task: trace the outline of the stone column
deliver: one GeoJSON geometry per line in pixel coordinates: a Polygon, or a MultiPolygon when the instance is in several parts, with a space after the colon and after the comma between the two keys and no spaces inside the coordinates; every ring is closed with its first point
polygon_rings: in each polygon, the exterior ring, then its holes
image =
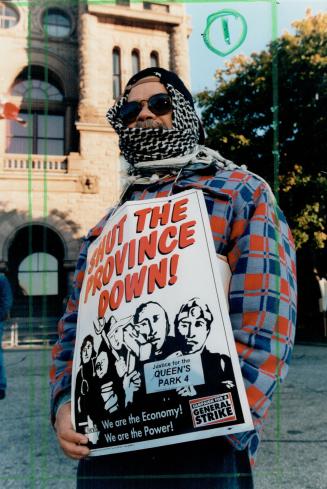
{"type": "Polygon", "coordinates": [[[188,88],[190,88],[190,79],[189,60],[188,37],[188,31],[187,18],[185,15],[180,25],[173,27],[170,36],[171,49],[170,60],[170,69],[176,72],[178,76],[182,79],[188,88]]]}
{"type": "Polygon", "coordinates": [[[80,90],[80,99],[78,113],[80,122],[97,122],[97,65],[98,55],[97,48],[96,25],[97,21],[96,17],[89,14],[85,11],[80,10],[79,17],[79,68],[80,90]]]}

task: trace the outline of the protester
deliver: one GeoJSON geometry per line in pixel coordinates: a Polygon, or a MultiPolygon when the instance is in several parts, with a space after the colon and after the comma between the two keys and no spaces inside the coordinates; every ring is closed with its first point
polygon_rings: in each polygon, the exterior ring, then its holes
{"type": "Polygon", "coordinates": [[[268,185],[261,178],[223,158],[219,153],[203,146],[204,138],[203,130],[195,111],[191,95],[177,75],[161,68],[149,68],[134,75],[128,83],[123,95],[108,112],[107,118],[119,136],[119,146],[125,161],[129,165],[130,183],[117,206],[126,201],[161,197],[192,188],[201,189],[204,195],[217,254],[226,256],[232,273],[229,296],[229,313],[255,429],[249,432],[173,445],[88,459],[87,438],[72,429],[70,418],[70,403],[71,369],[74,347],[79,297],[85,270],[87,251],[91,242],[98,236],[113,210],[89,233],[83,244],[75,276],[75,286],[64,316],[59,324],[60,338],[53,351],[54,366],[52,372],[52,413],[60,445],[67,455],[80,460],[77,488],[152,489],[193,489],[197,488],[244,489],[253,488],[251,465],[258,447],[261,430],[275,389],[286,375],[293,345],[296,310],[295,254],[291,233],[268,185]]]}
{"type": "Polygon", "coordinates": [[[13,300],[12,292],[10,284],[8,280],[4,274],[0,274],[0,400],[5,398],[7,385],[6,374],[4,363],[3,353],[2,346],[2,339],[4,328],[4,320],[8,319],[10,310],[12,306],[13,300]]]}

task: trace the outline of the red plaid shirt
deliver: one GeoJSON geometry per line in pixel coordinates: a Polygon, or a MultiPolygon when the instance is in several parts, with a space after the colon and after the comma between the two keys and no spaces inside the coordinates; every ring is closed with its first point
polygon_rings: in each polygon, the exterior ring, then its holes
{"type": "MultiPolygon", "coordinates": [[[[295,251],[292,236],[283,214],[277,205],[268,185],[254,174],[242,169],[226,170],[219,169],[212,175],[202,175],[197,171],[185,172],[175,183],[175,177],[166,177],[153,184],[135,185],[128,196],[129,200],[147,199],[166,196],[173,186],[172,192],[176,193],[191,188],[197,188],[203,191],[209,216],[216,252],[226,256],[232,272],[229,296],[230,316],[243,377],[254,423],[255,430],[228,436],[229,441],[239,450],[248,447],[252,464],[259,444],[260,434],[274,392],[287,374],[294,340],[296,316],[296,284],[295,251]]],[[[59,339],[53,349],[53,365],[51,373],[53,416],[59,403],[70,396],[72,366],[79,298],[85,271],[88,246],[101,232],[110,212],[89,233],[83,243],[75,272],[74,289],[63,318],[59,322],[59,339]]]]}

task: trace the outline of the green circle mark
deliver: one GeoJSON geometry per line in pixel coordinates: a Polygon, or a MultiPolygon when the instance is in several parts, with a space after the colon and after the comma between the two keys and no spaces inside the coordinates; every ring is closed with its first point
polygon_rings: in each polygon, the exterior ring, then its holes
{"type": "Polygon", "coordinates": [[[218,55],[224,57],[228,55],[237,49],[244,41],[246,37],[247,33],[247,24],[245,18],[241,14],[236,11],[228,9],[225,9],[218,12],[212,14],[207,18],[207,22],[205,30],[202,35],[205,43],[209,49],[218,55]],[[225,51],[221,51],[213,46],[210,39],[210,29],[214,21],[221,18],[223,22],[223,32],[226,43],[230,45],[230,40],[228,28],[228,25],[225,18],[231,16],[235,18],[240,20],[242,25],[242,31],[235,45],[225,51]]]}

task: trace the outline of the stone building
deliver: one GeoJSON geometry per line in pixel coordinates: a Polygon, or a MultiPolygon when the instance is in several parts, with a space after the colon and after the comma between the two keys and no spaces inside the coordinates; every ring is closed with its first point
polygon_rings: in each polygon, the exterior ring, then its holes
{"type": "Polygon", "coordinates": [[[131,4],[126,0],[96,2],[72,0],[0,2],[0,96],[20,105],[22,118],[28,122],[25,128],[16,122],[0,120],[0,182],[1,198],[0,221],[0,270],[7,274],[14,288],[15,302],[12,316],[20,317],[45,315],[54,317],[61,313],[63,302],[68,293],[81,239],[89,227],[96,223],[117,198],[120,192],[120,174],[117,139],[105,118],[106,111],[134,72],[150,66],[159,66],[175,70],[188,84],[189,78],[188,53],[188,37],[190,29],[183,4],[177,3],[164,4],[145,1],[131,4]]]}

